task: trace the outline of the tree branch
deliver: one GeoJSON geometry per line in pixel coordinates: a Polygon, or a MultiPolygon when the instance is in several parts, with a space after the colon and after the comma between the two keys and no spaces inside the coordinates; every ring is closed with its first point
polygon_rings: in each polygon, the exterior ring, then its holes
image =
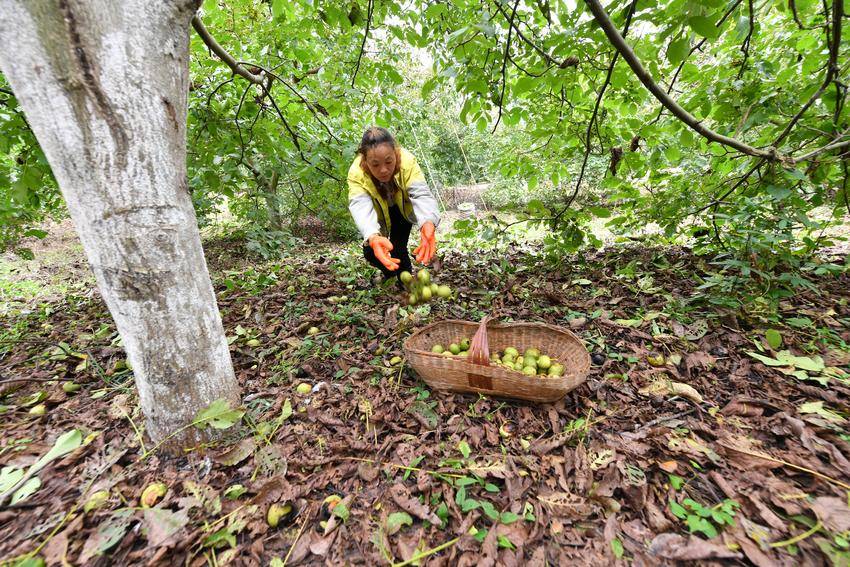
{"type": "Polygon", "coordinates": [[[754,11],[753,0],[748,0],[749,20],[749,24],[748,33],[741,47],[741,51],[743,52],[743,59],[738,74],[738,78],[740,79],[744,73],[747,61],[749,57],[749,52],[751,45],[751,41],[754,31],[754,17],[755,19],[754,11]]]}
{"type": "Polygon", "coordinates": [[[369,0],[368,5],[367,21],[365,30],[353,75],[351,81],[351,87],[354,88],[357,75],[368,36],[370,30],[374,7],[373,0],[369,0]]]}
{"type": "Polygon", "coordinates": [[[800,30],[804,30],[804,25],[800,19],[797,10],[795,0],[788,0],[788,4],[793,16],[794,21],[796,22],[800,30]]]}
{"type": "Polygon", "coordinates": [[[612,44],[622,56],[645,87],[676,117],[702,136],[709,140],[735,149],[747,155],[772,160],[777,159],[775,148],[764,150],[756,148],[736,139],[725,136],[708,128],[671,98],[651,77],[622,36],[614,26],[610,18],[598,0],[584,0],[586,4],[612,44]]]}
{"type": "Polygon", "coordinates": [[[692,216],[700,213],[710,208],[718,206],[721,202],[738,188],[746,182],[749,178],[766,160],[763,158],[756,161],[756,162],[748,171],[743,174],[735,184],[721,196],[715,199],[708,204],[695,210],[690,212],[687,216],[692,216]]]}
{"type": "Polygon", "coordinates": [[[845,158],[842,162],[842,167],[844,175],[842,185],[842,190],[844,202],[848,212],[848,215],[850,215],[850,199],[848,196],[848,188],[847,184],[848,178],[848,170],[847,161],[845,158]]]}
{"type": "MultiPolygon", "coordinates": [[[[572,204],[577,196],[586,171],[587,164],[591,150],[592,145],[591,141],[592,133],[605,92],[611,81],[612,75],[619,57],[619,52],[615,51],[608,68],[604,82],[597,96],[592,114],[585,135],[585,150],[582,163],[581,170],[574,189],[566,204],[554,217],[556,222],[572,204]]],[[[627,13],[622,35],[623,36],[627,35],[636,7],[638,0],[633,0],[627,13]]]]}
{"type": "MultiPolygon", "coordinates": [[[[295,94],[327,132],[330,137],[339,143],[342,143],[338,138],[318,115],[318,112],[314,105],[310,102],[296,89],[287,83],[283,78],[271,71],[258,65],[253,65],[264,72],[269,77],[279,82],[289,89],[294,94],[295,94]]],[[[327,115],[326,109],[323,114],[327,115]]]]}
{"type": "Polygon", "coordinates": [[[512,34],[514,27],[513,22],[519,2],[519,0],[515,1],[509,21],[508,32],[501,69],[502,83],[502,87],[500,96],[498,116],[491,132],[494,134],[500,122],[503,110],[504,97],[506,86],[506,69],[508,60],[510,56],[510,51],[512,34]]]}
{"type": "Polygon", "coordinates": [[[238,63],[210,34],[197,14],[192,19],[192,25],[205,44],[235,73],[255,84],[263,84],[263,76],[252,73],[238,63]]]}
{"type": "Polygon", "coordinates": [[[834,142],[826,145],[801,156],[793,158],[793,163],[799,163],[809,160],[823,153],[850,147],[850,140],[845,140],[840,142],[834,142]]]}
{"type": "Polygon", "coordinates": [[[774,142],[773,146],[777,147],[787,136],[809,108],[816,102],[838,74],[838,68],[837,64],[842,32],[843,0],[834,0],[832,8],[832,17],[833,23],[831,32],[831,38],[829,44],[829,55],[826,74],[823,82],[821,86],[809,99],[793,118],[789,122],[781,133],[774,142]]]}
{"type": "MultiPolygon", "coordinates": [[[[511,23],[518,37],[540,55],[543,57],[546,62],[564,69],[565,68],[576,66],[578,63],[578,58],[574,56],[568,57],[562,61],[557,61],[541,48],[526,37],[515,23],[511,23]]],[[[503,16],[507,20],[512,21],[501,5],[500,0],[496,0],[495,5],[497,9],[503,16]]]]}

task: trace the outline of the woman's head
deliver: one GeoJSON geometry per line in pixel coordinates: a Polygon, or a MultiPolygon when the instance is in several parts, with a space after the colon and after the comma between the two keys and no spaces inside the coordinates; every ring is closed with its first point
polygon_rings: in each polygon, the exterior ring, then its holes
{"type": "Polygon", "coordinates": [[[361,156],[361,167],[374,178],[383,183],[388,183],[399,170],[400,162],[399,148],[394,138],[386,128],[374,126],[367,129],[362,137],[358,152],[361,156]]]}

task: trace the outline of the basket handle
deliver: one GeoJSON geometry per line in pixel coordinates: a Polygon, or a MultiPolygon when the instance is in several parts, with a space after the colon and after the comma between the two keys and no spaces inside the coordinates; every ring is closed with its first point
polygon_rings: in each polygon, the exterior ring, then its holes
{"type": "Polygon", "coordinates": [[[490,366],[489,342],[487,332],[487,324],[494,316],[485,316],[480,323],[479,327],[472,340],[469,352],[469,361],[474,364],[485,366],[490,366]]]}

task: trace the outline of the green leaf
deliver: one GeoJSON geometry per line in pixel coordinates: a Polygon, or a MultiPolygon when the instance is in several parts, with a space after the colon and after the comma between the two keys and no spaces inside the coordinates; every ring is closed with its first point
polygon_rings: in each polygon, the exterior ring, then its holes
{"type": "Polygon", "coordinates": [[[0,494],[1,494],[9,490],[23,478],[24,474],[24,470],[11,467],[12,466],[7,466],[0,469],[0,494]]]}
{"type": "Polygon", "coordinates": [[[788,362],[780,361],[776,359],[761,355],[752,351],[748,351],[745,353],[766,365],[771,366],[786,366],[788,362]]]}
{"type": "Polygon", "coordinates": [[[497,538],[498,547],[513,550],[517,549],[512,542],[506,536],[502,535],[498,535],[497,538]]]}
{"type": "Polygon", "coordinates": [[[708,39],[715,39],[720,36],[721,30],[715,24],[716,18],[708,16],[693,16],[688,21],[689,26],[699,35],[708,39]]]}
{"type": "Polygon", "coordinates": [[[686,524],[690,532],[693,533],[701,532],[709,538],[715,538],[718,534],[717,530],[709,520],[698,516],[692,515],[687,517],[686,524]]]}
{"type": "Polygon", "coordinates": [[[458,444],[458,448],[461,453],[465,459],[468,459],[471,452],[471,450],[468,444],[465,440],[463,440],[458,444]]]}
{"type": "Polygon", "coordinates": [[[44,239],[48,234],[48,232],[43,230],[37,229],[31,229],[24,232],[24,237],[35,237],[40,239],[44,239]]]}
{"type": "Polygon", "coordinates": [[[765,333],[765,337],[769,346],[774,350],[778,350],[782,344],[782,338],[781,334],[778,330],[772,329],[768,329],[765,333]]]}
{"type": "Polygon", "coordinates": [[[433,91],[437,85],[436,77],[432,77],[424,82],[421,91],[421,95],[420,95],[422,99],[427,99],[433,91]]]}
{"type": "Polygon", "coordinates": [[[680,490],[684,484],[684,479],[678,475],[668,474],[670,484],[674,490],[680,490]]]}
{"type": "Polygon", "coordinates": [[[610,543],[611,548],[614,555],[618,559],[622,559],[624,552],[624,548],[622,543],[619,538],[613,538],[610,543]]]}
{"type": "Polygon", "coordinates": [[[824,403],[821,399],[820,401],[814,401],[801,404],[798,409],[801,414],[816,414],[833,423],[845,423],[848,421],[843,416],[825,407],[824,408],[824,403]]]}
{"type": "Polygon", "coordinates": [[[25,482],[25,483],[12,494],[10,501],[10,505],[14,505],[24,500],[36,492],[41,485],[41,480],[36,475],[25,482]]]}
{"type": "Polygon", "coordinates": [[[585,208],[592,213],[592,214],[598,218],[611,218],[611,212],[609,209],[602,207],[590,206],[585,208]]]}
{"type": "MultiPolygon", "coordinates": [[[[478,529],[472,534],[474,539],[475,539],[480,543],[482,543],[486,537],[488,530],[482,529],[478,529]]],[[[471,529],[475,529],[474,527],[471,529]]]]}
{"type": "Polygon", "coordinates": [[[411,404],[406,411],[409,413],[416,413],[425,420],[429,429],[436,429],[439,422],[439,417],[427,402],[420,400],[418,400],[411,404]]]}
{"type": "Polygon", "coordinates": [[[236,547],[237,543],[235,534],[232,533],[229,526],[225,526],[217,531],[206,536],[202,541],[203,547],[209,547],[214,549],[222,547],[226,545],[230,547],[236,547]]]}
{"type": "Polygon", "coordinates": [[[523,76],[517,80],[514,84],[512,89],[515,96],[519,96],[526,92],[532,88],[537,84],[537,80],[535,77],[523,76]]]}
{"type": "Polygon", "coordinates": [[[684,37],[670,43],[667,50],[667,58],[671,64],[676,65],[684,61],[688,54],[690,49],[690,43],[688,38],[684,37]]]}
{"type": "Polygon", "coordinates": [[[83,438],[81,433],[77,428],[66,432],[59,436],[51,449],[34,464],[28,469],[32,473],[39,471],[51,461],[73,451],[82,445],[83,438]]]}
{"type": "Polygon", "coordinates": [[[350,512],[348,508],[343,502],[339,502],[332,510],[333,515],[339,518],[344,522],[346,522],[350,515],[350,512]]]}
{"type": "Polygon", "coordinates": [[[496,509],[494,505],[490,502],[482,499],[479,503],[483,512],[494,521],[499,521],[500,517],[500,513],[496,509]]]}
{"type": "Polygon", "coordinates": [[[231,409],[227,400],[222,398],[213,402],[209,406],[198,413],[193,423],[197,427],[201,429],[208,426],[218,429],[226,429],[231,427],[237,423],[245,413],[242,409],[231,409]]]}
{"type": "Polygon", "coordinates": [[[273,18],[277,19],[286,14],[286,7],[289,0],[272,0],[271,5],[273,18]]]}
{"type": "Polygon", "coordinates": [[[225,497],[231,500],[235,500],[248,491],[243,485],[239,484],[235,484],[228,487],[223,493],[225,497]]]}
{"type": "Polygon", "coordinates": [[[513,512],[505,511],[500,514],[499,521],[503,524],[510,524],[518,520],[519,516],[513,512]]]}
{"type": "Polygon", "coordinates": [[[89,537],[84,546],[83,551],[79,559],[79,564],[87,564],[88,560],[97,555],[102,555],[111,549],[120,542],[130,527],[132,518],[135,512],[132,510],[123,509],[112,513],[108,518],[99,524],[95,533],[89,537]]]}
{"type": "Polygon", "coordinates": [[[686,509],[682,506],[676,502],[670,499],[669,503],[669,507],[672,514],[678,518],[683,519],[688,518],[688,513],[686,509]]]}
{"type": "Polygon", "coordinates": [[[779,201],[784,200],[792,194],[792,189],[785,187],[778,187],[773,185],[769,185],[766,189],[767,192],[774,200],[779,201]]]}
{"type": "Polygon", "coordinates": [[[289,398],[287,398],[284,403],[281,413],[280,420],[284,421],[292,415],[293,411],[291,403],[289,398]]]}
{"type": "Polygon", "coordinates": [[[390,535],[394,534],[400,530],[402,526],[410,526],[414,523],[412,518],[407,512],[396,512],[389,515],[387,519],[386,528],[389,536],[390,535]]]}

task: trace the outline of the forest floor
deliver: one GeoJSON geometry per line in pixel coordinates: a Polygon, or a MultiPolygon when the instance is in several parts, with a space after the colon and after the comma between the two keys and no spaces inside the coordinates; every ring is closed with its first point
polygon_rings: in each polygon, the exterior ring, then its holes
{"type": "Polygon", "coordinates": [[[163,455],[144,435],[138,400],[119,338],[73,237],[36,251],[37,263],[0,263],[0,494],[59,441],[56,453],[10,501],[0,502],[0,564],[63,565],[294,565],[298,564],[549,565],[671,564],[682,560],[763,565],[850,565],[850,276],[820,277],[817,291],[804,290],[782,301],[778,318],[768,323],[760,301],[736,312],[713,305],[698,287],[713,266],[685,249],[613,248],[548,269],[535,259],[534,247],[513,247],[498,253],[446,251],[434,279],[453,288],[456,296],[413,309],[400,306],[400,294],[390,287],[375,286],[355,247],[316,243],[309,258],[289,256],[268,263],[251,258],[235,241],[207,241],[206,252],[244,401],[242,426],[225,430],[229,440],[177,457],[163,455]],[[587,381],[556,404],[537,404],[431,391],[407,366],[388,363],[414,329],[443,318],[475,320],[495,311],[504,319],[547,322],[573,329],[595,356],[587,381]],[[274,529],[267,523],[267,509],[276,502],[294,507],[274,529]],[[308,396],[295,392],[301,381],[313,386],[308,396]],[[330,512],[326,499],[335,494],[343,500],[330,512]],[[73,381],[81,389],[67,393],[62,384],[73,381]]]}

